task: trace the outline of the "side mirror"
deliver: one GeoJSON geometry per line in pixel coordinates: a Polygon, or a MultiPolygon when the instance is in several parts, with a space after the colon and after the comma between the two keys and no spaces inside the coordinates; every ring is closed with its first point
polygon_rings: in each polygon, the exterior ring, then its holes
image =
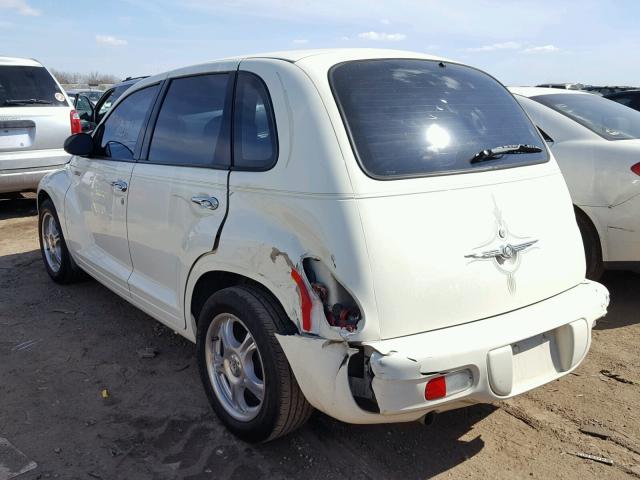
{"type": "Polygon", "coordinates": [[[72,155],[79,156],[88,156],[92,153],[94,146],[93,139],[91,135],[84,133],[78,133],[68,137],[64,143],[64,150],[68,153],[72,155]]]}

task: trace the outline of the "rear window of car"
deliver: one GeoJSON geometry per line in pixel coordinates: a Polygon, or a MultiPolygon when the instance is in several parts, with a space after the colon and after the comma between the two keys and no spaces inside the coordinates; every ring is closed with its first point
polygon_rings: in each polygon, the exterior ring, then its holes
{"type": "Polygon", "coordinates": [[[347,62],[334,66],[329,73],[329,81],[358,161],[365,172],[372,177],[383,179],[449,174],[534,164],[548,161],[548,155],[544,142],[518,103],[502,85],[490,76],[470,67],[437,61],[406,59],[377,59],[347,62]],[[480,151],[496,147],[520,144],[540,147],[540,152],[521,154],[506,154],[484,162],[471,163],[471,159],[480,151]]]}
{"type": "Polygon", "coordinates": [[[0,107],[22,106],[68,106],[66,98],[52,77],[46,69],[42,67],[30,66],[15,66],[0,66],[0,107]]]}
{"type": "Polygon", "coordinates": [[[554,94],[530,97],[532,99],[572,119],[607,140],[627,140],[640,138],[640,112],[621,104],[599,96],[590,94],[554,94]]]}

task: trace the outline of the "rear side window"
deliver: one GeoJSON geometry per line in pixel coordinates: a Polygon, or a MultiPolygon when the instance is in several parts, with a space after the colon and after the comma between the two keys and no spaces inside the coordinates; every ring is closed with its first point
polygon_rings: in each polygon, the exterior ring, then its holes
{"type": "Polygon", "coordinates": [[[159,89],[159,84],[135,92],[125,98],[111,113],[101,126],[96,136],[99,140],[99,147],[94,154],[95,156],[120,160],[133,160],[136,145],[147,116],[159,89]]]}
{"type": "Polygon", "coordinates": [[[277,159],[277,137],[273,110],[266,87],[261,79],[255,75],[248,72],[238,72],[234,111],[234,150],[233,161],[234,169],[247,170],[266,170],[272,167],[277,159]]]}
{"type": "Polygon", "coordinates": [[[224,73],[180,78],[172,80],[158,115],[150,146],[148,160],[154,163],[202,167],[209,166],[229,167],[230,150],[228,133],[230,107],[227,103],[228,92],[231,75],[224,73]]]}
{"type": "Polygon", "coordinates": [[[626,106],[631,106],[632,102],[632,98],[628,96],[614,96],[616,97],[612,97],[609,99],[616,101],[616,102],[626,106]]]}
{"type": "Polygon", "coordinates": [[[64,107],[68,106],[67,100],[54,80],[47,70],[43,67],[27,66],[0,66],[0,107],[23,106],[57,106],[64,107]]]}
{"type": "Polygon", "coordinates": [[[330,83],[357,158],[364,171],[372,177],[382,179],[456,173],[519,166],[548,161],[548,154],[543,141],[533,125],[517,102],[505,88],[490,76],[470,67],[434,61],[406,59],[385,59],[347,62],[334,66],[329,73],[330,83]],[[495,147],[521,144],[531,145],[541,148],[542,152],[522,154],[506,154],[485,162],[473,163],[469,162],[477,152],[495,147]]]}
{"type": "Polygon", "coordinates": [[[612,141],[634,139],[640,139],[640,112],[599,96],[591,94],[558,94],[541,95],[530,98],[560,113],[582,125],[603,138],[612,141]]]}

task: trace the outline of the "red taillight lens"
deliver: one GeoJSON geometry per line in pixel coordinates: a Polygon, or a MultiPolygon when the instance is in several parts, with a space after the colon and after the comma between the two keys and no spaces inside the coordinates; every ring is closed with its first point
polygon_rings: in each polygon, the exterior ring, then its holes
{"type": "Polygon", "coordinates": [[[302,278],[300,274],[293,268],[291,271],[291,276],[298,288],[300,297],[302,318],[302,327],[304,331],[311,331],[311,317],[312,301],[310,295],[302,278]]]}
{"type": "Polygon", "coordinates": [[[446,397],[446,381],[444,376],[443,376],[430,379],[425,388],[425,400],[434,400],[446,397]]]}
{"type": "Polygon", "coordinates": [[[631,167],[631,171],[637,175],[639,175],[640,177],[640,163],[636,163],[631,167]]]}
{"type": "Polygon", "coordinates": [[[76,110],[71,110],[70,114],[70,118],[71,134],[81,133],[82,131],[82,127],[80,117],[76,110]]]}

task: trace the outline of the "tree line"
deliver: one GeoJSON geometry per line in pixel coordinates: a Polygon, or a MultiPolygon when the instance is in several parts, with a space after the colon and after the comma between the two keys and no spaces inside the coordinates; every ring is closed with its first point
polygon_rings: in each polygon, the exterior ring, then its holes
{"type": "Polygon", "coordinates": [[[59,83],[64,84],[86,84],[91,85],[110,84],[117,83],[120,79],[114,75],[101,73],[96,71],[87,73],[73,72],[68,72],[59,70],[51,69],[51,73],[55,76],[59,83]]]}

